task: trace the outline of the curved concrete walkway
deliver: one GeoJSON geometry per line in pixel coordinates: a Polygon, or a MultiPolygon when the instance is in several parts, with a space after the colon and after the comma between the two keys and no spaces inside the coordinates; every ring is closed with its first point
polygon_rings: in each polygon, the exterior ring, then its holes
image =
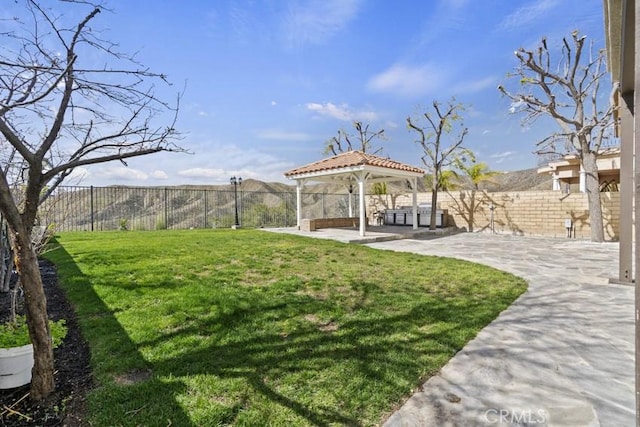
{"type": "Polygon", "coordinates": [[[528,280],[530,289],[471,341],[395,413],[384,424],[388,427],[407,426],[434,427],[457,426],[635,426],[634,359],[634,288],[609,284],[608,279],[617,275],[618,245],[569,240],[464,233],[441,237],[423,237],[368,244],[373,248],[459,258],[484,264],[510,272],[528,280]]]}

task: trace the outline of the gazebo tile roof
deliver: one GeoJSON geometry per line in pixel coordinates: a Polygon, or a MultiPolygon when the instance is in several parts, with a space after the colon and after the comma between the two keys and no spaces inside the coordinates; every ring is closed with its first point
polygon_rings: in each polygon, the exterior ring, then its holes
{"type": "Polygon", "coordinates": [[[315,162],[290,170],[283,174],[287,177],[292,177],[303,174],[327,171],[363,165],[379,167],[402,171],[420,173],[425,174],[422,169],[389,159],[358,151],[352,150],[315,162]]]}

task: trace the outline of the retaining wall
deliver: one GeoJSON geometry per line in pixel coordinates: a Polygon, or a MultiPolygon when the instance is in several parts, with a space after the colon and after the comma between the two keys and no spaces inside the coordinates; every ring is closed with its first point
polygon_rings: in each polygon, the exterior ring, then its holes
{"type": "MultiPolygon", "coordinates": [[[[572,225],[572,237],[583,239],[590,239],[590,226],[587,193],[572,193],[566,194],[560,191],[533,191],[511,192],[455,191],[438,193],[438,208],[448,210],[448,225],[463,228],[469,231],[493,231],[500,233],[562,237],[569,235],[564,222],[570,218],[572,225]]],[[[619,240],[620,192],[601,193],[605,236],[606,240],[619,240]]],[[[391,195],[369,196],[370,211],[391,207],[391,195]]],[[[411,193],[395,197],[395,206],[409,206],[413,203],[411,193]]],[[[418,193],[418,203],[431,203],[431,193],[418,193]]]]}

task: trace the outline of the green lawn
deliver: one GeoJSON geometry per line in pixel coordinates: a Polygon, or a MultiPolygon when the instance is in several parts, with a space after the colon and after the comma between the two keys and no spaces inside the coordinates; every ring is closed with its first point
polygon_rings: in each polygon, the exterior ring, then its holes
{"type": "Polygon", "coordinates": [[[244,425],[261,426],[328,425],[378,425],[425,379],[436,371],[527,288],[523,279],[490,268],[458,260],[381,251],[357,245],[250,230],[187,230],[175,231],[68,233],[57,236],[59,247],[46,255],[57,264],[60,280],[77,310],[84,335],[90,344],[97,386],[87,399],[91,422],[96,426],[192,426],[244,425]]]}

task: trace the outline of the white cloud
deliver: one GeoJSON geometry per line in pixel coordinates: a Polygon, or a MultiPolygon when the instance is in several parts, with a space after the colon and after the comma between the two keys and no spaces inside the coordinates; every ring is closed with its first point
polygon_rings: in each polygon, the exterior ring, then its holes
{"type": "Polygon", "coordinates": [[[508,15],[498,24],[497,29],[499,30],[510,31],[517,28],[521,28],[541,17],[556,6],[559,2],[556,0],[536,0],[527,5],[519,7],[512,13],[508,15]]]}
{"type": "Polygon", "coordinates": [[[69,178],[82,178],[90,175],[90,173],[88,169],[84,167],[77,167],[72,171],[68,177],[69,178]]]}
{"type": "Polygon", "coordinates": [[[274,100],[272,101],[271,102],[271,106],[276,106],[277,104],[278,103],[274,100]]]}
{"type": "Polygon", "coordinates": [[[510,106],[509,111],[512,115],[520,111],[526,106],[525,102],[521,100],[511,102],[510,106]]]}
{"type": "Polygon", "coordinates": [[[121,166],[115,166],[99,169],[101,170],[96,171],[95,175],[97,178],[115,181],[143,181],[147,180],[149,176],[143,171],[127,167],[121,166]]]}
{"type": "Polygon", "coordinates": [[[152,172],[151,171],[150,177],[154,179],[165,180],[169,178],[167,173],[161,170],[156,170],[152,172]]]}
{"type": "Polygon", "coordinates": [[[444,75],[441,68],[436,67],[430,64],[425,64],[418,66],[409,66],[401,64],[395,64],[388,69],[370,79],[367,86],[370,90],[378,92],[385,92],[408,97],[419,97],[428,94],[444,84],[444,75]]]}
{"type": "Polygon", "coordinates": [[[221,179],[228,179],[227,173],[224,169],[210,168],[190,168],[178,172],[178,175],[191,178],[196,178],[211,179],[217,181],[221,179]]]}
{"type": "Polygon", "coordinates": [[[283,173],[296,166],[292,162],[284,160],[274,155],[268,154],[253,148],[242,148],[235,145],[218,145],[210,149],[217,154],[217,158],[225,160],[222,167],[209,167],[205,163],[199,166],[183,168],[177,174],[187,180],[196,183],[219,184],[228,183],[231,176],[239,176],[245,179],[251,178],[266,181],[285,181],[283,173]]]}
{"type": "Polygon", "coordinates": [[[181,105],[181,111],[189,115],[194,115],[198,117],[208,117],[210,114],[208,110],[209,107],[196,102],[189,102],[184,104],[184,106],[181,105]]]}
{"type": "Polygon", "coordinates": [[[317,103],[307,103],[306,106],[308,110],[315,112],[323,116],[326,116],[336,118],[340,120],[349,120],[350,118],[348,111],[346,109],[343,103],[343,107],[339,107],[332,103],[321,104],[317,103]]]}
{"type": "Polygon", "coordinates": [[[502,163],[507,160],[508,160],[513,157],[516,153],[511,151],[504,151],[506,152],[497,153],[490,155],[490,158],[495,159],[495,163],[498,164],[502,163]]]}
{"type": "Polygon", "coordinates": [[[386,121],[384,127],[390,129],[394,129],[398,128],[398,124],[396,122],[392,121],[388,120],[390,121],[386,121]]]}
{"type": "Polygon", "coordinates": [[[273,140],[288,141],[306,141],[314,139],[312,136],[306,133],[300,132],[294,132],[277,129],[264,129],[256,132],[256,136],[261,139],[273,140]]]}
{"type": "Polygon", "coordinates": [[[90,177],[91,175],[90,171],[84,167],[77,167],[67,176],[65,180],[63,185],[81,185],[82,181],[90,177]]]}
{"type": "Polygon", "coordinates": [[[289,6],[287,15],[284,21],[284,31],[288,47],[301,47],[309,44],[314,45],[322,44],[340,32],[357,14],[360,0],[314,0],[310,1],[294,1],[289,6]]]}
{"type": "Polygon", "coordinates": [[[455,85],[453,89],[454,93],[466,94],[478,92],[488,88],[495,88],[497,79],[492,76],[480,79],[461,82],[455,85]]]}
{"type": "Polygon", "coordinates": [[[330,102],[325,104],[313,103],[306,104],[307,109],[316,113],[321,116],[329,117],[344,121],[349,121],[360,120],[366,122],[372,122],[378,120],[378,114],[372,111],[352,111],[347,104],[336,105],[330,102]]]}

